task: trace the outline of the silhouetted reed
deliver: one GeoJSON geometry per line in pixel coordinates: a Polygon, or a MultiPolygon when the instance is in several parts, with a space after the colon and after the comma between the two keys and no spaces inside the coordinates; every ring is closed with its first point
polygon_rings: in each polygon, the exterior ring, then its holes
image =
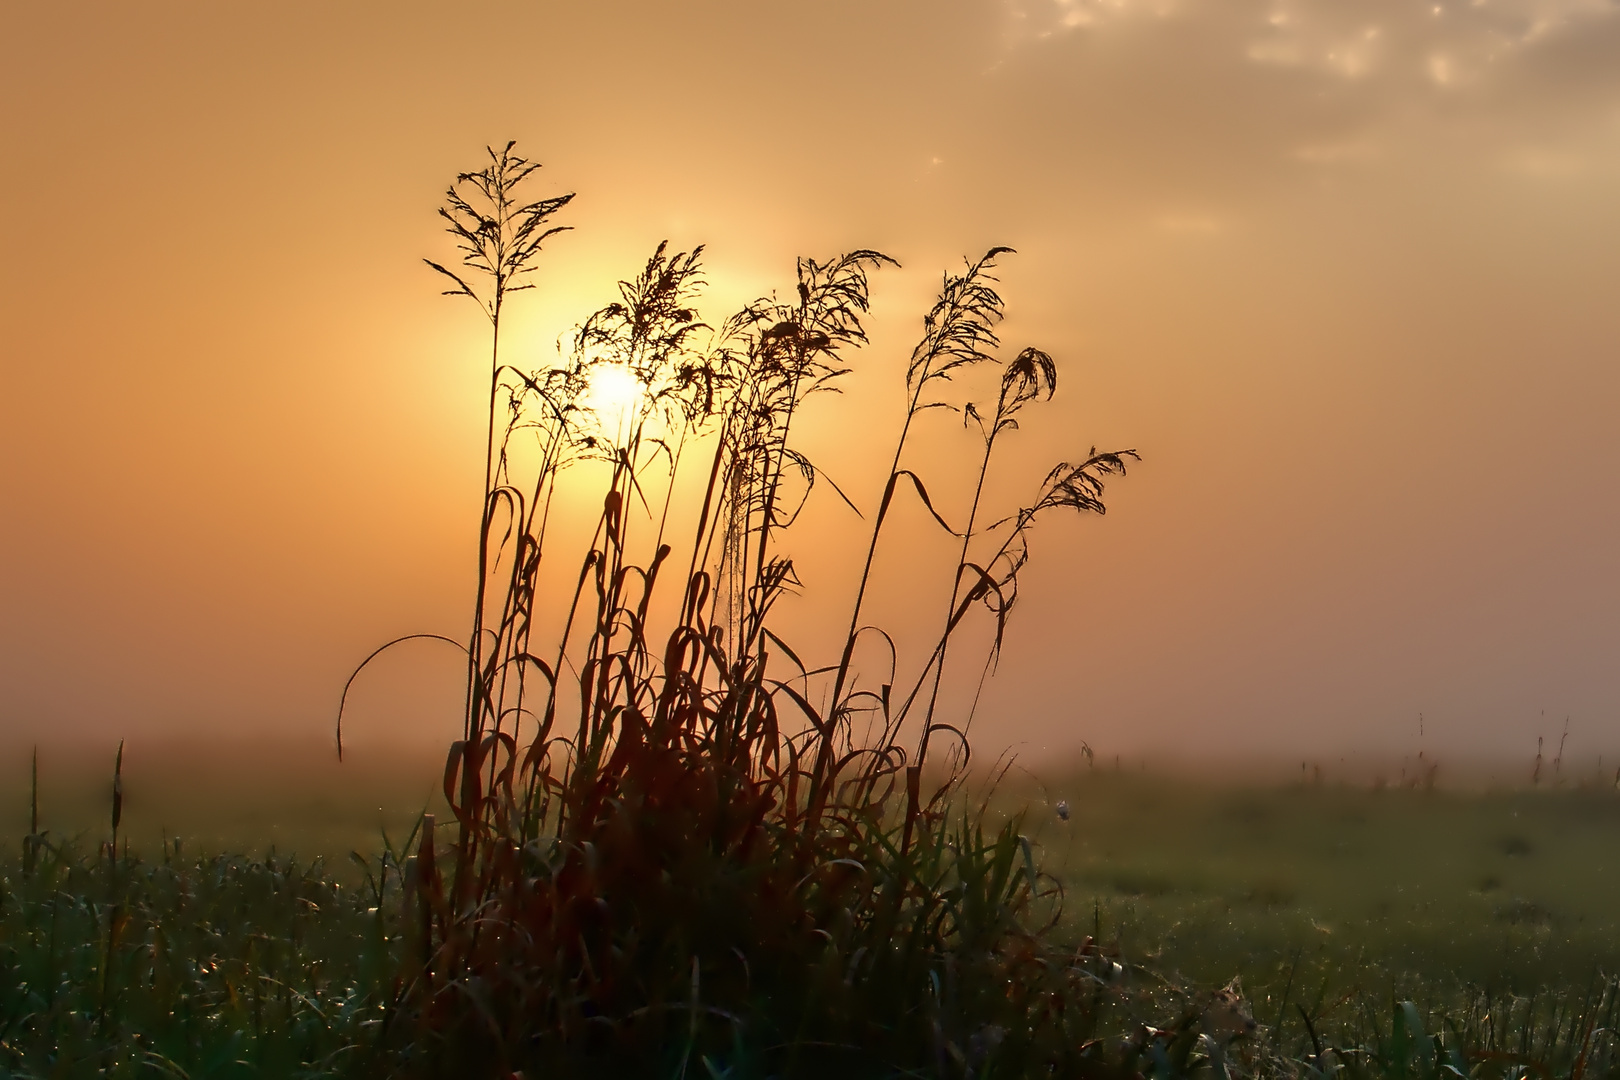
{"type": "Polygon", "coordinates": [[[969,759],[966,729],[937,718],[948,647],[978,605],[990,610],[999,651],[1034,522],[1052,509],[1102,512],[1103,478],[1122,472],[1133,452],[1097,453],[1054,469],[1029,505],[980,528],[985,473],[1022,408],[1056,389],[1056,365],[1045,352],[1026,348],[1007,366],[992,410],[945,398],[955,378],[996,359],[1003,304],[991,273],[1003,247],[946,276],[906,368],[907,403],[836,663],[811,666],[770,626],[774,604],[800,581],[782,541],[821,475],[793,438],[806,398],[837,389],[866,340],[871,273],[895,261],[870,249],[797,262],[792,292],[764,297],[714,325],[699,316],[702,249],[673,253],[663,243],[609,303],[576,328],[557,365],[526,373],[501,360],[501,314],[572,196],[525,201],[519,190],[537,169],[506,145],[483,170],[458,177],[441,212],[463,258],[456,270],[431,262],[490,322],[491,384],[485,484],[464,727],[447,760],[443,787],[456,821],[448,851],[425,818],[407,887],[416,927],[409,970],[388,1023],[408,1072],[507,1076],[513,1069],[672,1068],[680,1073],[810,1075],[835,1063],[860,1070],[926,1068],[954,1074],[989,1059],[1058,1058],[1082,1044],[1075,970],[1040,943],[1060,898],[1013,821],[997,831],[958,792],[969,759]],[[892,669],[868,674],[882,690],[857,688],[857,642],[882,631],[861,622],[894,501],[909,492],[961,543],[938,640],[912,691],[895,708],[892,669]],[[978,424],[985,443],[966,526],[952,531],[906,453],[922,413],[944,406],[978,424]],[[569,595],[542,586],[548,524],[563,471],[589,460],[604,483],[596,526],[569,595]],[[708,466],[699,497],[677,508],[677,475],[698,451],[708,466]],[[931,735],[952,734],[952,753],[923,790],[931,735]],[[612,376],[627,390],[614,408],[588,406],[593,385],[612,376]],[[903,725],[926,685],[914,751],[901,742],[903,725]],[[683,568],[670,603],[656,602],[673,557],[683,568]],[[536,626],[561,626],[553,645],[539,648],[536,626]],[[692,528],[682,553],[673,540],[683,520],[692,528]]]}

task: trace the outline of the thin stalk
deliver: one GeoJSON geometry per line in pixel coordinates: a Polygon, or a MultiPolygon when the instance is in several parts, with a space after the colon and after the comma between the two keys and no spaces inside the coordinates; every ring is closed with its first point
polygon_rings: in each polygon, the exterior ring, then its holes
{"type": "Polygon", "coordinates": [[[912,422],[921,409],[923,392],[933,379],[949,379],[951,370],[990,358],[985,349],[998,344],[991,326],[1001,318],[1002,300],[985,283],[996,256],[1011,249],[995,247],[958,277],[947,277],[938,302],[925,320],[924,338],[913,351],[907,374],[910,398],[863,564],[850,622],[831,697],[832,719],[822,731],[811,800],[816,800],[832,752],[831,742],[860,627],[860,615],[875,560],[875,553],[900,475],[899,465],[912,422]]]}
{"type": "MultiPolygon", "coordinates": [[[[763,474],[767,479],[763,494],[755,574],[756,584],[762,583],[765,577],[767,554],[773,528],[772,523],[786,454],[778,451],[773,463],[767,463],[763,474]]],[[[785,450],[799,399],[799,389],[806,360],[806,351],[802,339],[795,343],[796,356],[786,395],[786,406],[778,430],[772,432],[771,444],[785,450]]],[[[746,639],[739,647],[745,654],[753,647],[763,631],[765,607],[769,600],[761,594],[757,603],[750,599],[751,625],[746,639]]],[[[799,310],[801,326],[805,320],[806,304],[802,302],[799,310]]],[[[768,456],[771,451],[769,443],[764,452],[768,456]]]]}
{"type": "Polygon", "coordinates": [[[502,291],[498,282],[491,314],[491,374],[487,413],[485,469],[477,562],[477,576],[471,634],[469,642],[469,672],[464,739],[470,742],[474,740],[481,725],[479,696],[485,597],[487,589],[489,535],[493,519],[492,490],[496,405],[500,376],[499,352],[502,291]]]}
{"type": "Polygon", "coordinates": [[[927,381],[925,377],[918,379],[910,394],[907,411],[887,475],[884,493],[874,520],[853,606],[848,630],[834,681],[830,702],[832,712],[820,734],[817,756],[812,777],[811,801],[813,806],[819,806],[818,796],[823,796],[824,777],[832,757],[832,740],[842,697],[856,645],[860,615],[875,560],[875,554],[896,487],[900,463],[913,419],[917,414],[922,392],[927,381]]]}
{"type": "MultiPolygon", "coordinates": [[[[960,592],[962,576],[965,569],[986,479],[996,440],[1001,430],[1002,410],[999,404],[995,421],[986,437],[985,448],[979,469],[969,515],[963,533],[963,538],[946,613],[946,626],[950,627],[950,619],[956,608],[960,592]]],[[[915,763],[920,768],[925,760],[951,633],[947,630],[940,640],[929,699],[923,718],[923,729],[915,763]]],[[[911,703],[909,696],[894,724],[902,722],[911,703]]]]}

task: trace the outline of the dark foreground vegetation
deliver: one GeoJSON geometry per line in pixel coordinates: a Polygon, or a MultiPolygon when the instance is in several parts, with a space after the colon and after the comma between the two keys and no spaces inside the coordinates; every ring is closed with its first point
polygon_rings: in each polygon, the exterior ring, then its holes
{"type": "Polygon", "coordinates": [[[452,185],[441,213],[461,258],[429,265],[483,312],[490,330],[489,424],[475,600],[466,651],[467,711],[443,773],[449,828],[424,817],[402,889],[412,895],[394,1036],[384,1041],[402,1070],[429,1075],[640,1073],[673,1068],[773,1075],[977,1070],[993,1057],[1013,1068],[1076,1069],[1097,1009],[1067,964],[1054,964],[1042,932],[1056,921],[1060,894],[1013,821],[994,829],[957,791],[968,762],[967,711],[947,689],[968,627],[983,616],[993,629],[989,650],[965,670],[989,671],[1015,602],[1032,529],[1053,513],[1102,513],[1104,479],[1122,473],[1133,452],[1088,450],[1031,484],[1028,503],[997,507],[983,497],[997,449],[1057,386],[1056,362],[1034,346],[1000,360],[997,247],[945,277],[903,369],[903,409],[877,504],[863,521],[865,551],[841,643],[818,663],[803,657],[772,627],[780,598],[803,589],[786,538],[822,474],[800,448],[796,430],[809,399],[837,391],[865,343],[871,276],[895,261],[871,249],[797,262],[792,285],[711,324],[700,316],[701,253],[658,248],[613,301],[582,322],[553,366],[525,372],[502,360],[502,316],[572,197],[520,198],[537,168],[507,146],[452,185]],[[958,546],[937,597],[941,628],[919,667],[899,664],[896,641],[863,619],[896,506],[915,501],[958,546]],[[921,424],[942,409],[957,413],[981,443],[966,512],[952,528],[907,454],[921,424]],[[546,586],[559,485],[574,477],[598,484],[595,532],[561,578],[546,586]],[[999,365],[984,402],[964,396],[999,365]]]}
{"type": "MultiPolygon", "coordinates": [[[[1061,868],[1070,912],[1042,947],[1087,1013],[1083,1039],[1098,1039],[1074,1075],[1217,1076],[1355,1076],[1478,1077],[1595,1077],[1615,1074],[1614,984],[1603,975],[1620,957],[1614,898],[1601,879],[1620,870],[1620,853],[1607,838],[1620,806],[1583,791],[1460,795],[1302,789],[1187,790],[1185,783],[1082,775],[1063,785],[1072,819],[1023,822],[1043,863],[1061,868]],[[1301,836],[1328,852],[1362,842],[1412,846],[1365,863],[1298,857],[1301,836]],[[1239,1035],[1209,992],[1238,973],[1256,1029],[1239,1035]],[[1144,1024],[1192,1037],[1144,1037],[1144,1024]]],[[[48,831],[38,847],[11,845],[0,866],[0,1076],[376,1077],[404,1073],[401,995],[415,909],[403,892],[414,866],[404,851],[311,864],[282,856],[199,856],[174,839],[140,857],[62,841],[48,831]]],[[[625,1075],[770,1076],[738,1051],[694,1054],[679,1042],[625,1075]]],[[[997,1059],[993,1020],[945,1064],[911,1069],[910,1075],[1040,1076],[1065,1074],[997,1059]]],[[[137,774],[131,785],[138,794],[160,778],[137,774]]],[[[341,812],[364,821],[363,800],[341,812]]]]}
{"type": "Polygon", "coordinates": [[[1152,975],[1094,925],[1082,933],[1019,815],[1002,818],[966,788],[974,688],[993,668],[1036,526],[1054,513],[1102,513],[1104,480],[1122,473],[1134,452],[1086,450],[1034,480],[1024,503],[994,507],[986,481],[999,448],[1057,387],[1057,363],[1033,346],[1001,359],[995,248],[946,277],[904,367],[904,406],[876,504],[857,519],[866,556],[847,604],[847,631],[826,657],[804,656],[778,634],[771,612],[787,592],[827,593],[799,580],[785,540],[821,475],[794,438],[807,399],[837,389],[865,342],[870,277],[894,260],[872,250],[798,261],[791,286],[711,325],[700,317],[701,253],[657,250],[614,300],[579,326],[553,366],[523,371],[502,358],[502,317],[573,196],[521,197],[536,168],[507,146],[453,184],[442,212],[460,258],[433,267],[490,325],[489,425],[471,626],[465,638],[420,634],[464,651],[468,705],[442,774],[447,820],[425,814],[399,847],[366,861],[348,888],[318,864],[188,856],[169,845],[144,862],[120,842],[122,787],[115,781],[110,840],[89,852],[51,845],[35,820],[5,887],[0,1059],[15,1075],[325,1075],[425,1077],[1041,1077],[1211,1074],[1579,1075],[1609,1070],[1611,986],[1548,1005],[1459,1002],[1447,1028],[1411,1004],[1380,1003],[1357,1026],[1335,1030],[1302,1013],[1308,1049],[1269,1042],[1237,987],[1199,993],[1152,975]],[[947,534],[956,553],[935,595],[910,598],[939,610],[937,637],[901,644],[865,621],[880,548],[896,542],[890,512],[911,501],[947,534]],[[918,428],[946,409],[980,441],[960,512],[947,515],[907,452],[918,428]],[[553,573],[559,484],[597,484],[594,533],[553,573]]]}

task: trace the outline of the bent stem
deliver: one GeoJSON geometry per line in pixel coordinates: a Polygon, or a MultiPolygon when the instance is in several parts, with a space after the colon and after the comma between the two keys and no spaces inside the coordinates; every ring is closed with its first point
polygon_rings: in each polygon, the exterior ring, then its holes
{"type": "MultiPolygon", "coordinates": [[[[1013,249],[995,246],[959,276],[946,275],[939,299],[924,320],[924,336],[913,350],[907,369],[908,405],[886,479],[884,492],[872,527],[831,695],[833,715],[829,730],[835,729],[848,704],[843,696],[860,630],[860,617],[873,569],[877,549],[900,478],[908,474],[932,514],[933,510],[920,480],[899,468],[914,420],[921,411],[941,403],[924,403],[924,393],[932,381],[949,381],[954,371],[992,359],[987,350],[999,344],[992,327],[1002,318],[1002,300],[990,285],[996,280],[990,273],[997,257],[1013,249]]],[[[812,815],[818,813],[825,796],[823,777],[832,759],[831,739],[824,739],[819,752],[811,795],[812,815]]]]}

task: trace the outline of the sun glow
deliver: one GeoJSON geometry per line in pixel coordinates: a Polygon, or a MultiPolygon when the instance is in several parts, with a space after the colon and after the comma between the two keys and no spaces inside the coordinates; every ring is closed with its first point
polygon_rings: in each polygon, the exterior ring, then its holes
{"type": "Polygon", "coordinates": [[[643,395],[643,387],[633,371],[626,364],[604,363],[596,366],[591,370],[586,389],[580,401],[581,406],[593,415],[602,433],[621,443],[628,435],[643,395]]]}

